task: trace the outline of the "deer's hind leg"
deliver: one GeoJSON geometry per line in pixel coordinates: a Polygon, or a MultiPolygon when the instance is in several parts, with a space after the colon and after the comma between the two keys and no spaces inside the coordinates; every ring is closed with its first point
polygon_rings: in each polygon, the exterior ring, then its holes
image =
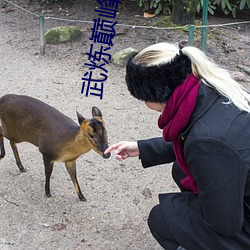
{"type": "Polygon", "coordinates": [[[86,201],[86,199],[82,193],[77,179],[76,172],[76,162],[74,161],[68,161],[70,162],[65,162],[65,165],[68,172],[70,176],[72,181],[73,181],[74,186],[80,200],[82,201],[86,201]]]}
{"type": "Polygon", "coordinates": [[[5,155],[4,140],[3,135],[3,131],[1,125],[0,127],[0,151],[1,149],[0,159],[2,159],[5,155]]]}
{"type": "Polygon", "coordinates": [[[26,171],[23,166],[20,159],[16,144],[15,142],[10,140],[10,144],[13,151],[15,157],[16,163],[18,167],[21,172],[25,172],[26,171]]]}

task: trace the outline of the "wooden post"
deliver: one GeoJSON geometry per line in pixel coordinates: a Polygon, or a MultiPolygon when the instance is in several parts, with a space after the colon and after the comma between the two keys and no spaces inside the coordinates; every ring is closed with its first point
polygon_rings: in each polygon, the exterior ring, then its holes
{"type": "Polygon", "coordinates": [[[40,32],[40,54],[43,55],[45,54],[45,40],[44,36],[45,32],[45,26],[44,28],[45,23],[44,12],[42,11],[39,16],[40,32]]]}
{"type": "Polygon", "coordinates": [[[206,33],[207,29],[206,25],[207,27],[208,11],[208,0],[204,0],[203,2],[203,6],[202,21],[202,51],[206,52],[206,33]]]}
{"type": "Polygon", "coordinates": [[[190,25],[189,27],[189,31],[188,42],[189,46],[193,46],[194,44],[194,34],[195,26],[194,25],[190,25]]]}

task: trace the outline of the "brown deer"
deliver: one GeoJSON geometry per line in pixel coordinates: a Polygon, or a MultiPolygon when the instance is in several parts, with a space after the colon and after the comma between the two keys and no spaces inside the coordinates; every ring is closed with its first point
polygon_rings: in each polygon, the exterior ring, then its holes
{"type": "Polygon", "coordinates": [[[50,188],[50,179],[53,168],[54,162],[64,162],[67,170],[72,180],[77,193],[80,200],[86,201],[78,183],[76,173],[76,159],[81,155],[86,153],[92,149],[105,158],[109,158],[111,154],[103,154],[108,147],[107,134],[101,112],[97,107],[92,107],[92,112],[93,118],[89,119],[84,118],[81,114],[77,112],[78,121],[80,126],[71,119],[56,109],[43,102],[28,96],[9,94],[0,98],[0,118],[1,122],[0,131],[0,147],[1,151],[0,158],[5,156],[4,142],[3,137],[9,139],[17,164],[21,172],[26,172],[20,160],[16,144],[23,142],[28,142],[38,147],[43,156],[46,180],[45,183],[45,192],[47,197],[51,197],[50,188]]]}

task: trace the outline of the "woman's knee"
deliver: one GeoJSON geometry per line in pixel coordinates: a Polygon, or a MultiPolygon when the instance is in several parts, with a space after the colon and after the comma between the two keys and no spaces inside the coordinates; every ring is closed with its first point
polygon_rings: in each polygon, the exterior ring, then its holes
{"type": "Polygon", "coordinates": [[[157,206],[153,207],[149,215],[148,220],[148,225],[151,231],[151,232],[156,230],[158,227],[158,221],[160,216],[159,212],[160,214],[160,205],[155,205],[157,206]]]}
{"type": "Polygon", "coordinates": [[[176,243],[168,229],[164,221],[164,219],[160,210],[160,206],[159,204],[152,208],[152,209],[149,215],[148,220],[148,225],[153,236],[164,249],[178,249],[176,248],[180,245],[176,243]]]}

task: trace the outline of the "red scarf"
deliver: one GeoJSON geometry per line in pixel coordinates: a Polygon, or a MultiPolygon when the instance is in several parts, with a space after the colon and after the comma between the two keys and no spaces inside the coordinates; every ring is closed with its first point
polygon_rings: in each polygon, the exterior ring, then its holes
{"type": "Polygon", "coordinates": [[[198,194],[198,188],[196,183],[191,173],[184,156],[183,149],[183,145],[179,137],[180,133],[185,129],[195,108],[198,91],[200,84],[200,80],[191,73],[185,80],[182,84],[177,87],[166,103],[165,109],[159,118],[158,123],[159,128],[163,129],[163,136],[166,141],[172,141],[176,157],[176,160],[181,169],[187,174],[187,177],[182,180],[181,181],[182,186],[192,191],[196,194],[198,194]]]}

